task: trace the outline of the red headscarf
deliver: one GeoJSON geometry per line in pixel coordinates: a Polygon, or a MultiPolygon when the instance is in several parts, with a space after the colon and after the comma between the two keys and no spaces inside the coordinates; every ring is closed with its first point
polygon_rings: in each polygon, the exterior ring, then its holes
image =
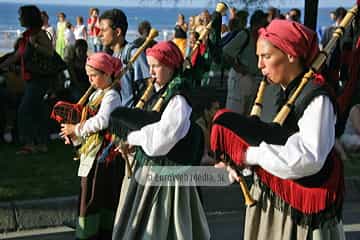
{"type": "Polygon", "coordinates": [[[275,46],[280,49],[284,52],[292,56],[297,57],[302,57],[305,61],[306,66],[310,66],[313,61],[317,55],[319,51],[317,36],[315,32],[301,24],[294,21],[275,19],[265,28],[261,28],[259,31],[259,37],[267,40],[275,46]]]}
{"type": "Polygon", "coordinates": [[[176,44],[171,41],[164,41],[156,44],[152,47],[146,50],[146,54],[147,56],[151,56],[153,57],[163,64],[171,68],[176,69],[180,67],[182,65],[183,61],[183,56],[180,50],[176,45],[176,44]]]}
{"type": "Polygon", "coordinates": [[[113,57],[106,53],[102,52],[91,54],[87,59],[86,65],[88,65],[96,69],[104,72],[110,75],[114,74],[114,76],[118,76],[122,68],[122,64],[120,60],[120,59],[113,57]]]}

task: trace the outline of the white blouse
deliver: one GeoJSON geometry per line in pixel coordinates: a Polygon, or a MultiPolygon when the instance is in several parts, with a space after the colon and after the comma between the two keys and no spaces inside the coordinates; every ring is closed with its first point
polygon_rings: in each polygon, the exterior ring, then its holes
{"type": "Polygon", "coordinates": [[[299,131],[289,137],[285,145],[275,145],[262,142],[259,146],[253,147],[249,147],[247,153],[245,163],[249,165],[258,165],[267,171],[274,175],[284,179],[296,179],[317,173],[323,166],[327,157],[335,142],[335,129],[336,117],[333,106],[329,98],[325,96],[318,96],[306,108],[303,115],[298,122],[299,131]]]}
{"type": "Polygon", "coordinates": [[[76,25],[74,29],[74,35],[76,40],[81,39],[85,39],[84,30],[86,33],[86,26],[84,25],[76,25]]]}
{"type": "MultiPolygon", "coordinates": [[[[121,101],[119,93],[113,89],[109,89],[105,94],[101,102],[100,108],[96,114],[88,119],[82,124],[80,123],[76,125],[75,130],[75,135],[78,137],[84,137],[88,136],[93,133],[103,130],[107,128],[109,124],[110,115],[112,111],[121,105],[121,101]]],[[[101,94],[104,90],[97,89],[90,97],[89,100],[91,101],[101,94]]]]}
{"type": "Polygon", "coordinates": [[[180,95],[175,95],[169,102],[162,114],[160,121],[145,126],[139,130],[130,133],[127,138],[128,144],[135,146],[141,146],[142,148],[148,156],[162,156],[167,154],[175,145],[180,140],[185,137],[190,127],[190,118],[192,109],[187,102],[184,97],[180,95]]]}

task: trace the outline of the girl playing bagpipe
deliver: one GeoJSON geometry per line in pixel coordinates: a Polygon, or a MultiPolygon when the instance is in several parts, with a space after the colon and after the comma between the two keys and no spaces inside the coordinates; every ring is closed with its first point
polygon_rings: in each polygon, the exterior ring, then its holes
{"type": "Polygon", "coordinates": [[[96,53],[88,57],[86,64],[86,72],[89,78],[89,82],[96,90],[89,98],[88,103],[83,109],[80,123],[76,124],[61,124],[61,131],[60,136],[65,139],[65,143],[69,144],[71,140],[74,145],[79,146],[80,163],[78,174],[81,179],[81,190],[79,200],[79,216],[76,228],[76,239],[111,239],[113,224],[124,172],[124,161],[120,159],[113,149],[106,149],[111,139],[111,135],[107,131],[110,115],[113,110],[121,105],[120,95],[117,90],[111,88],[113,82],[120,72],[122,66],[120,60],[105,53],[96,53]]]}

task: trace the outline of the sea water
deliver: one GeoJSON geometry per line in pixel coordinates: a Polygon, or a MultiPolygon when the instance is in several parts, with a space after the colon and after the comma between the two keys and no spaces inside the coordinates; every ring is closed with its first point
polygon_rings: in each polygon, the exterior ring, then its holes
{"type": "MultiPolygon", "coordinates": [[[[137,37],[137,27],[140,22],[147,19],[160,33],[156,40],[167,40],[172,37],[174,25],[177,20],[177,15],[180,13],[184,14],[187,21],[190,16],[197,15],[206,8],[181,8],[147,7],[119,7],[118,8],[122,9],[128,17],[128,29],[127,40],[130,41],[137,37]]],[[[24,30],[19,23],[18,8],[24,4],[14,3],[0,3],[0,53],[11,51],[14,42],[17,37],[19,37],[24,30]]],[[[92,6],[86,6],[46,4],[38,4],[37,6],[42,10],[46,10],[49,16],[49,21],[52,26],[56,27],[57,18],[56,17],[58,12],[64,12],[68,21],[75,25],[77,16],[83,16],[85,24],[89,15],[89,8],[92,6]]],[[[318,21],[317,25],[319,29],[329,26],[331,22],[329,15],[330,11],[334,8],[320,8],[318,14],[318,21]]],[[[109,7],[97,7],[100,9],[100,13],[109,9],[114,8],[114,6],[109,7]]],[[[285,13],[290,9],[281,9],[281,13],[285,13]]],[[[208,9],[211,12],[215,9],[208,9]]],[[[301,9],[303,14],[303,9],[301,9]]]]}

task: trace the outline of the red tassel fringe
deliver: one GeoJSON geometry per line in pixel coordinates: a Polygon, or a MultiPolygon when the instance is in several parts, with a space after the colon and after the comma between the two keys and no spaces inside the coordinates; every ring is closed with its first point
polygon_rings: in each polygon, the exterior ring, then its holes
{"type": "Polygon", "coordinates": [[[257,174],[262,182],[267,186],[278,196],[291,206],[292,208],[296,209],[305,214],[312,214],[317,213],[328,208],[334,204],[338,204],[343,198],[344,190],[343,166],[341,161],[333,151],[330,156],[333,162],[333,169],[327,181],[320,187],[311,188],[302,186],[294,181],[287,179],[281,179],[271,174],[259,167],[256,170],[257,174]]]}
{"type": "MultiPolygon", "coordinates": [[[[242,165],[244,161],[246,152],[249,146],[249,144],[231,130],[221,125],[215,123],[212,127],[210,139],[210,147],[212,151],[216,152],[225,153],[234,163],[238,165],[242,165]]],[[[218,118],[222,114],[225,112],[230,112],[226,108],[217,112],[214,117],[214,120],[218,118]]]]}

